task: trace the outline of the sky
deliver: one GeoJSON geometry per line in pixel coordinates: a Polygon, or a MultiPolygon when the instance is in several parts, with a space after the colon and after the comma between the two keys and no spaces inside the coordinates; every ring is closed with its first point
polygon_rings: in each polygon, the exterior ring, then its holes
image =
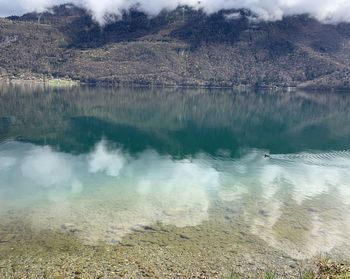
{"type": "MultiPolygon", "coordinates": [[[[255,13],[261,20],[278,20],[287,15],[293,15],[306,13],[324,22],[350,22],[350,0],[72,0],[71,3],[86,9],[91,13],[95,20],[103,24],[108,16],[113,15],[119,16],[121,11],[133,7],[138,7],[138,9],[145,12],[150,15],[156,15],[164,9],[171,10],[180,5],[187,5],[196,9],[202,9],[209,14],[222,9],[238,9],[242,8],[249,9],[255,13]]],[[[38,11],[39,12],[43,11],[51,6],[66,3],[70,0],[0,0],[0,16],[20,15],[26,12],[38,11]]]]}

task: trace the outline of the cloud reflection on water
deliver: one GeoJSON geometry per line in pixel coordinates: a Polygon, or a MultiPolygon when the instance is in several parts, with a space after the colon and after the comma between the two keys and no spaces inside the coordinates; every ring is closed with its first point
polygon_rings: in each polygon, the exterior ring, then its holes
{"type": "Polygon", "coordinates": [[[175,161],[170,157],[160,155],[153,151],[146,151],[132,158],[120,150],[109,149],[106,142],[101,141],[90,154],[75,156],[54,151],[48,147],[41,147],[16,142],[8,143],[0,149],[0,161],[4,164],[8,161],[6,153],[11,153],[17,162],[10,167],[1,171],[5,174],[0,176],[0,187],[3,191],[1,200],[8,200],[0,204],[0,209],[4,210],[29,207],[29,211],[25,210],[25,213],[34,226],[43,229],[50,228],[77,231],[80,236],[90,243],[101,240],[118,240],[126,233],[136,227],[149,225],[153,223],[160,222],[181,227],[198,225],[204,220],[208,219],[209,199],[207,189],[211,187],[217,187],[219,182],[219,173],[213,168],[187,159],[175,161]],[[28,199],[25,204],[22,199],[28,199]]]}
{"type": "Polygon", "coordinates": [[[125,159],[123,155],[120,150],[112,151],[107,149],[106,142],[101,140],[96,146],[94,151],[88,156],[89,162],[89,171],[93,173],[103,172],[110,176],[118,176],[125,163],[125,159]]]}
{"type": "Polygon", "coordinates": [[[72,176],[72,168],[70,160],[63,154],[54,151],[49,147],[33,147],[24,158],[22,163],[20,167],[23,178],[30,180],[33,185],[37,186],[48,187],[56,185],[62,185],[66,184],[71,180],[72,176]]]}
{"type": "Polygon", "coordinates": [[[276,155],[268,160],[263,160],[261,154],[256,160],[251,160],[247,171],[253,176],[244,184],[240,184],[243,189],[235,188],[238,196],[249,189],[245,196],[253,196],[255,202],[245,209],[245,220],[250,224],[252,232],[276,248],[286,251],[292,256],[301,258],[314,255],[321,252],[329,252],[332,248],[346,244],[350,234],[350,212],[348,195],[350,188],[350,161],[349,152],[320,154],[305,153],[299,156],[282,155],[276,155]],[[253,187],[247,187],[250,183],[253,187]]]}
{"type": "Polygon", "coordinates": [[[262,151],[252,150],[240,159],[234,160],[223,157],[218,158],[201,155],[186,159],[175,160],[170,156],[161,155],[151,150],[132,156],[125,151],[109,148],[107,141],[101,141],[88,155],[73,155],[55,151],[51,148],[16,142],[0,144],[0,210],[4,215],[7,209],[15,209],[31,221],[35,228],[44,229],[48,228],[73,232],[89,243],[101,240],[112,242],[120,240],[125,234],[136,228],[160,222],[181,227],[198,225],[211,217],[211,205],[221,207],[242,204],[244,219],[252,232],[275,248],[281,249],[293,256],[298,257],[310,256],[316,253],[330,251],[333,247],[343,245],[350,236],[350,184],[350,159],[347,152],[340,153],[290,155],[277,155],[265,160],[262,151]]]}

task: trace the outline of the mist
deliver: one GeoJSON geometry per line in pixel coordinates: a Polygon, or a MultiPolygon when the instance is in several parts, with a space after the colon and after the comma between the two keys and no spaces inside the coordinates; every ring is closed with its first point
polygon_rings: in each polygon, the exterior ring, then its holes
{"type": "MultiPolygon", "coordinates": [[[[146,13],[151,16],[155,16],[163,10],[172,10],[179,6],[186,5],[195,9],[200,9],[209,14],[214,13],[223,9],[250,9],[259,19],[272,21],[282,19],[284,16],[302,14],[307,14],[321,21],[333,23],[346,22],[350,22],[350,2],[347,0],[316,0],[312,1],[306,0],[200,0],[202,1],[194,0],[125,0],[73,0],[72,3],[89,11],[95,20],[101,24],[104,24],[112,18],[118,18],[122,12],[131,8],[135,8],[146,13]]],[[[13,0],[15,1],[0,0],[0,16],[20,15],[26,12],[41,12],[46,10],[52,6],[67,3],[67,0],[13,0]]]]}

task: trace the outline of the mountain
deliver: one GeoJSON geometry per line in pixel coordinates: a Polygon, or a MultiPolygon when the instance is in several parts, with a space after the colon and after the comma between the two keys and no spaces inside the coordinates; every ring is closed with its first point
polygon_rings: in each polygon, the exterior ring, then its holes
{"type": "Polygon", "coordinates": [[[163,12],[155,17],[149,17],[143,13],[135,10],[125,12],[120,19],[102,27],[96,23],[86,11],[72,5],[53,6],[52,11],[41,14],[32,13],[0,20],[0,78],[5,79],[33,79],[54,77],[75,79],[83,82],[123,84],[155,85],[216,86],[292,86],[316,88],[350,88],[350,24],[324,24],[306,15],[291,16],[275,22],[258,21],[248,10],[227,10],[209,15],[183,6],[171,12],[163,12]]]}

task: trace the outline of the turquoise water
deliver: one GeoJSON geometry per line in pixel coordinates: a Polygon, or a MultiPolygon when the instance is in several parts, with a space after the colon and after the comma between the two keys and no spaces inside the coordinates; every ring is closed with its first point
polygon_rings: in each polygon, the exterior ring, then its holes
{"type": "Polygon", "coordinates": [[[251,92],[227,90],[121,89],[82,87],[59,89],[18,86],[2,86],[0,96],[0,217],[6,223],[12,215],[28,221],[35,230],[55,230],[69,233],[73,231],[83,243],[93,244],[101,241],[115,245],[135,229],[159,223],[177,227],[194,227],[225,218],[241,226],[243,220],[245,231],[262,239],[268,245],[297,258],[309,257],[321,252],[340,251],[346,255],[350,254],[347,246],[350,233],[350,95],[343,93],[274,92],[269,91],[251,92]]]}

